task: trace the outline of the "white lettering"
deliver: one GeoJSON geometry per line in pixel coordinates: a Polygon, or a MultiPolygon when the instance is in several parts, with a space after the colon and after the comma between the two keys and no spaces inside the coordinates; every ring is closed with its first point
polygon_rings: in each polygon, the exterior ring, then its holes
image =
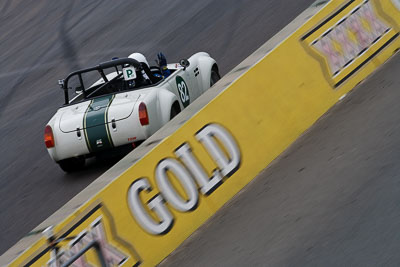
{"type": "MultiPolygon", "coordinates": [[[[119,266],[127,260],[128,256],[125,255],[115,247],[108,243],[105,230],[102,221],[101,217],[98,217],[91,225],[90,230],[85,230],[78,235],[69,243],[69,247],[65,250],[61,248],[59,251],[55,250],[51,250],[51,257],[47,265],[50,267],[57,267],[61,266],[66,263],[73,257],[79,253],[88,245],[92,242],[96,241],[100,247],[100,251],[108,267],[109,266],[119,266]]],[[[95,266],[88,262],[87,257],[83,254],[73,262],[73,266],[80,267],[95,266]]]]}
{"type": "Polygon", "coordinates": [[[203,144],[206,149],[210,154],[216,163],[220,170],[221,175],[230,177],[240,166],[240,152],[237,144],[229,132],[219,125],[215,124],[209,124],[201,130],[196,134],[196,139],[203,144]],[[219,146],[216,139],[223,144],[227,152],[229,157],[226,156],[224,152],[219,146]]]}
{"type": "Polygon", "coordinates": [[[157,195],[152,199],[147,204],[150,209],[155,212],[160,219],[160,222],[155,221],[148,213],[144,207],[140,199],[139,195],[141,191],[145,190],[149,192],[151,191],[150,185],[147,179],[143,178],[137,180],[133,183],[129,189],[128,194],[128,201],[132,213],[141,227],[150,233],[155,235],[159,235],[164,234],[168,232],[172,226],[173,222],[173,218],[170,212],[166,206],[165,207],[165,202],[161,195],[157,195]]]}
{"type": "Polygon", "coordinates": [[[199,185],[202,194],[207,195],[211,193],[219,186],[222,181],[222,177],[220,174],[219,170],[214,170],[213,174],[211,178],[209,178],[204,169],[200,164],[196,157],[192,153],[190,146],[186,143],[185,143],[175,151],[176,156],[184,163],[192,174],[196,181],[199,185]]]}
{"type": "Polygon", "coordinates": [[[193,210],[197,207],[198,199],[199,198],[197,188],[192,178],[186,169],[176,159],[168,158],[163,160],[157,165],[156,170],[156,180],[161,192],[168,202],[170,204],[178,211],[185,212],[193,210]],[[174,175],[175,178],[179,181],[188,197],[188,200],[183,199],[177,191],[174,188],[171,183],[167,174],[169,172],[174,175]]]}
{"type": "Polygon", "coordinates": [[[149,213],[139,196],[140,192],[144,190],[151,191],[150,185],[148,180],[144,178],[140,178],[133,183],[129,189],[128,194],[128,200],[131,211],[140,226],[146,231],[152,234],[157,235],[164,234],[170,231],[174,221],[170,211],[167,207],[164,202],[167,201],[169,205],[179,212],[186,212],[196,210],[199,200],[199,187],[202,194],[207,196],[213,192],[223,181],[223,177],[229,177],[240,168],[241,156],[238,145],[231,134],[224,128],[217,124],[209,124],[200,130],[195,136],[216,163],[217,167],[213,172],[212,176],[208,177],[207,172],[193,153],[189,144],[185,142],[175,150],[175,154],[180,160],[172,158],[165,158],[160,161],[156,167],[155,172],[155,180],[160,193],[150,201],[148,202],[147,207],[158,215],[159,221],[155,220],[149,213]],[[180,192],[174,187],[175,181],[179,183],[183,192],[180,192]]]}

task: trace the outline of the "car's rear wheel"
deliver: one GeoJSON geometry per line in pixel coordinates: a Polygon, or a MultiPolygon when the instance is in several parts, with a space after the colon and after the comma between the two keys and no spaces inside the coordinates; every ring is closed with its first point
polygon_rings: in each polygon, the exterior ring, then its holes
{"type": "Polygon", "coordinates": [[[68,173],[75,172],[76,172],[83,169],[85,165],[85,158],[83,157],[75,157],[73,158],[65,159],[58,162],[57,162],[62,170],[68,173]]]}
{"type": "Polygon", "coordinates": [[[214,67],[211,72],[210,83],[210,87],[212,87],[220,78],[220,76],[218,72],[214,67]]]}
{"type": "Polygon", "coordinates": [[[171,108],[170,119],[171,120],[178,114],[179,114],[181,110],[178,102],[174,102],[174,103],[171,108]]]}

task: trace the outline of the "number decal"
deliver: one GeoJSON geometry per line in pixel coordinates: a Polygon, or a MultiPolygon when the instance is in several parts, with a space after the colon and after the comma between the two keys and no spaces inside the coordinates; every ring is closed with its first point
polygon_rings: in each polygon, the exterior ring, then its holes
{"type": "Polygon", "coordinates": [[[179,96],[181,100],[184,107],[187,107],[190,103],[190,97],[188,87],[186,83],[183,79],[182,77],[178,76],[176,78],[176,82],[179,96]]]}
{"type": "Polygon", "coordinates": [[[180,95],[181,98],[183,102],[185,102],[189,100],[189,97],[187,88],[185,83],[180,83],[179,85],[178,83],[178,88],[180,95]]]}

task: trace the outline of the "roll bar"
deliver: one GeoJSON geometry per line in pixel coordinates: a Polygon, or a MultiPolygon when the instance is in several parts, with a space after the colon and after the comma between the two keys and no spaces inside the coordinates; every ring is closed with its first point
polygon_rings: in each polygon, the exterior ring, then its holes
{"type": "Polygon", "coordinates": [[[83,84],[82,74],[94,71],[98,71],[106,84],[109,81],[104,73],[104,69],[115,67],[116,71],[119,72],[118,67],[119,65],[122,68],[128,66],[133,66],[138,70],[142,70],[141,64],[137,60],[130,58],[120,58],[122,59],[117,59],[101,63],[97,66],[76,71],[71,73],[63,80],[59,80],[58,82],[61,87],[64,91],[65,105],[69,104],[68,83],[70,78],[77,75],[79,79],[83,95],[86,99],[87,93],[83,84]]]}

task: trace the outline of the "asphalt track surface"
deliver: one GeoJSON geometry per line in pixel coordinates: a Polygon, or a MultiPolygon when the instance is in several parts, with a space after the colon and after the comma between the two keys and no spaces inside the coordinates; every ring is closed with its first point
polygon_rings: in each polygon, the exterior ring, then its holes
{"type": "Polygon", "coordinates": [[[311,4],[314,0],[211,0],[193,1],[181,0],[159,1],[150,0],[142,1],[65,1],[43,0],[39,1],[5,0],[0,2],[0,129],[1,133],[0,146],[0,254],[6,250],[85,187],[116,162],[90,162],[86,170],[79,173],[66,175],[49,157],[43,143],[43,130],[47,122],[63,102],[63,95],[56,81],[77,69],[91,66],[110,59],[115,56],[124,57],[135,51],[142,52],[152,61],[158,51],[163,51],[171,63],[199,51],[209,52],[219,63],[221,74],[225,74],[286,25],[311,4]]]}
{"type": "Polygon", "coordinates": [[[222,209],[207,223],[206,223],[160,266],[400,266],[400,138],[400,52],[393,59],[333,108],[315,125],[268,168],[264,171],[232,201],[222,209]]]}

